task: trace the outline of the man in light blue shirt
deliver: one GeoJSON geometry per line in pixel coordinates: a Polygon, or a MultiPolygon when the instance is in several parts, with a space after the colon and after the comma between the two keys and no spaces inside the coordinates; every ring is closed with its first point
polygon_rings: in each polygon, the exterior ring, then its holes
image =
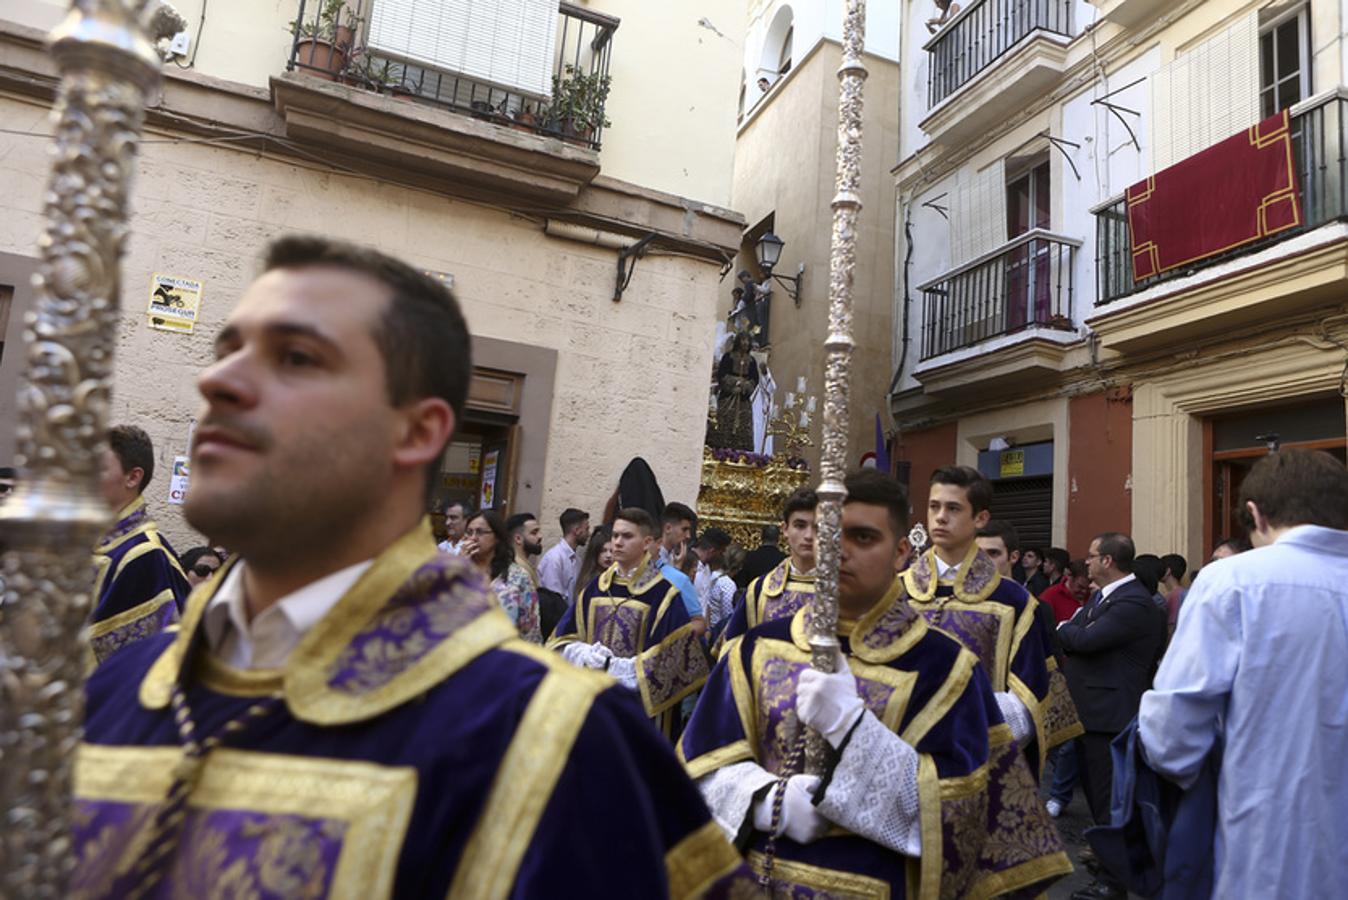
{"type": "Polygon", "coordinates": [[[701,600],[691,579],[681,569],[689,551],[691,540],[696,527],[697,517],[690,507],[678,502],[671,502],[665,506],[661,518],[661,541],[659,551],[662,575],[678,588],[689,617],[706,622],[701,600]]]}
{"type": "Polygon", "coordinates": [[[1344,662],[1348,657],[1348,472],[1338,460],[1320,451],[1288,450],[1260,460],[1243,482],[1239,501],[1255,550],[1205,566],[1182,605],[1174,637],[1150,690],[1141,699],[1139,733],[1151,768],[1183,787],[1190,787],[1209,754],[1221,746],[1213,896],[1223,898],[1296,898],[1338,895],[1348,884],[1348,692],[1344,685],[1344,662]]]}

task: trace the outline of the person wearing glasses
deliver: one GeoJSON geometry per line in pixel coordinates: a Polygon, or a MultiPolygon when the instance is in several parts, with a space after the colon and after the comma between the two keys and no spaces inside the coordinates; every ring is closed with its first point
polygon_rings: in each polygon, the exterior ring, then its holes
{"type": "Polygon", "coordinates": [[[183,553],[180,560],[188,582],[193,588],[209,579],[223,565],[223,559],[214,548],[207,546],[199,546],[190,549],[183,553]]]}

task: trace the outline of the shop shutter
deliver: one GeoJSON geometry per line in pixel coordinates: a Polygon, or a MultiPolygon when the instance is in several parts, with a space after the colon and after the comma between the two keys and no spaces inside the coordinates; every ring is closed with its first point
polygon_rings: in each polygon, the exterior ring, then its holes
{"type": "Polygon", "coordinates": [[[1052,519],[1053,479],[1049,476],[997,481],[993,482],[994,493],[991,507],[993,518],[1009,522],[1016,528],[1022,549],[1031,546],[1046,548],[1052,544],[1052,519]]]}

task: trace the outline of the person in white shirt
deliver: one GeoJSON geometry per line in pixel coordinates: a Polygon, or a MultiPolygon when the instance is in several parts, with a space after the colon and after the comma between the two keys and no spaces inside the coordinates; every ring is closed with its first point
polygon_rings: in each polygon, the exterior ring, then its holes
{"type": "Polygon", "coordinates": [[[581,557],[579,548],[586,547],[590,534],[589,514],[576,508],[568,508],[560,514],[562,538],[542,556],[537,566],[538,585],[564,597],[569,605],[574,595],[581,557]]]}
{"type": "Polygon", "coordinates": [[[1149,767],[1186,789],[1211,756],[1220,762],[1217,790],[1213,898],[1299,898],[1337,895],[1348,881],[1348,763],[1348,699],[1343,686],[1343,665],[1348,656],[1348,470],[1325,452],[1290,449],[1262,458],[1242,481],[1238,503],[1256,549],[1205,565],[1180,608],[1177,626],[1150,691],[1142,694],[1138,721],[1140,738],[1149,767]]]}
{"type": "Polygon", "coordinates": [[[445,509],[444,517],[447,539],[439,543],[438,547],[441,551],[457,555],[461,554],[465,530],[470,512],[464,503],[457,501],[453,501],[445,509]]]}

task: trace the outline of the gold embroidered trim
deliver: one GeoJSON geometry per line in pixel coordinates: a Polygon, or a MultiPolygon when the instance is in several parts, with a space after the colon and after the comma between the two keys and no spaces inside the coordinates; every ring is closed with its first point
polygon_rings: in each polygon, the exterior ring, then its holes
{"type": "MultiPolygon", "coordinates": [[[[998,618],[997,638],[993,661],[987,673],[994,691],[1007,691],[1006,680],[1010,670],[1011,656],[1010,649],[1012,640],[1015,610],[1011,607],[1000,603],[972,603],[952,598],[943,598],[935,601],[925,602],[913,602],[914,607],[920,612],[934,611],[937,615],[946,611],[967,611],[998,618]]],[[[936,628],[954,639],[973,652],[972,648],[967,647],[954,631],[941,628],[940,624],[935,624],[936,628]]]]}
{"type": "MultiPolygon", "coordinates": [[[[204,810],[242,810],[273,815],[293,815],[340,820],[347,825],[331,881],[333,899],[358,900],[391,896],[398,862],[417,792],[417,774],[414,768],[384,766],[367,762],[295,756],[218,748],[207,756],[199,779],[188,800],[189,807],[204,810]]],[[[176,747],[109,746],[82,744],[77,751],[73,791],[79,799],[152,805],[163,802],[182,752],[176,747]]]]}
{"type": "Polygon", "coordinates": [[[971,900],[982,900],[1006,894],[1050,878],[1071,874],[1073,866],[1065,852],[1058,852],[1053,854],[1036,858],[983,878],[973,885],[967,896],[971,900]]]}
{"type": "MultiPolygon", "coordinates": [[[[797,885],[823,892],[828,896],[839,895],[858,900],[887,900],[891,897],[890,884],[879,879],[842,870],[829,869],[796,861],[776,858],[773,865],[772,880],[797,885]]],[[[764,870],[765,856],[757,851],[751,851],[747,859],[755,872],[760,873],[764,870]]],[[[787,891],[786,896],[794,896],[794,892],[787,891]]],[[[775,890],[772,896],[780,896],[775,890]]]]}
{"type": "Polygon", "coordinates": [[[919,754],[918,770],[919,819],[922,851],[919,863],[919,885],[912,895],[922,900],[936,900],[940,895],[940,885],[944,864],[940,782],[934,760],[929,754],[919,754]]]}
{"type": "Polygon", "coordinates": [[[741,650],[742,636],[733,640],[727,650],[729,670],[728,674],[736,706],[740,719],[743,733],[753,746],[757,746],[757,740],[755,724],[756,715],[754,701],[755,693],[744,667],[741,650]]]}
{"type": "Polygon", "coordinates": [[[193,678],[212,691],[229,696],[242,697],[266,696],[282,693],[284,669],[245,669],[234,667],[220,660],[212,653],[203,649],[194,657],[193,678]]]}
{"type": "Polygon", "coordinates": [[[104,620],[90,624],[89,631],[90,640],[95,639],[133,623],[157,612],[167,603],[176,603],[171,589],[165,589],[150,599],[130,609],[104,620]]]}
{"type": "Polygon", "coordinates": [[[700,755],[691,761],[685,759],[681,740],[676,749],[676,754],[691,778],[697,780],[713,771],[736,762],[754,759],[754,752],[747,739],[742,739],[700,755]]]}
{"type": "Polygon", "coordinates": [[[944,717],[963,694],[975,668],[978,664],[977,657],[966,648],[962,647],[946,680],[924,707],[915,715],[901,735],[902,739],[910,745],[915,747],[930,729],[944,717]]]}
{"type": "Polygon", "coordinates": [[[516,879],[520,864],[593,703],[606,684],[604,680],[574,677],[575,673],[554,669],[545,676],[529,703],[494,778],[492,788],[463,853],[447,897],[483,900],[508,897],[516,879]]]}
{"type": "Polygon", "coordinates": [[[715,821],[709,821],[684,838],[665,855],[670,898],[701,897],[719,879],[727,875],[742,863],[739,854],[727,840],[715,821]]]}
{"type": "Polygon", "coordinates": [[[645,650],[638,654],[634,666],[639,694],[648,715],[655,716],[672,707],[705,683],[709,667],[698,636],[690,623],[677,629],[654,647],[645,650]],[[646,669],[647,660],[657,660],[666,654],[673,654],[675,660],[691,655],[699,664],[696,670],[685,670],[681,663],[676,666],[679,676],[692,676],[688,682],[671,694],[658,699],[652,697],[646,669]]]}
{"type": "Polygon", "coordinates": [[[1038,753],[1039,771],[1043,770],[1049,747],[1049,736],[1046,732],[1045,711],[1044,707],[1030,689],[1017,675],[1008,673],[1008,679],[1007,690],[1019,699],[1024,705],[1031,716],[1036,737],[1038,753]]]}

